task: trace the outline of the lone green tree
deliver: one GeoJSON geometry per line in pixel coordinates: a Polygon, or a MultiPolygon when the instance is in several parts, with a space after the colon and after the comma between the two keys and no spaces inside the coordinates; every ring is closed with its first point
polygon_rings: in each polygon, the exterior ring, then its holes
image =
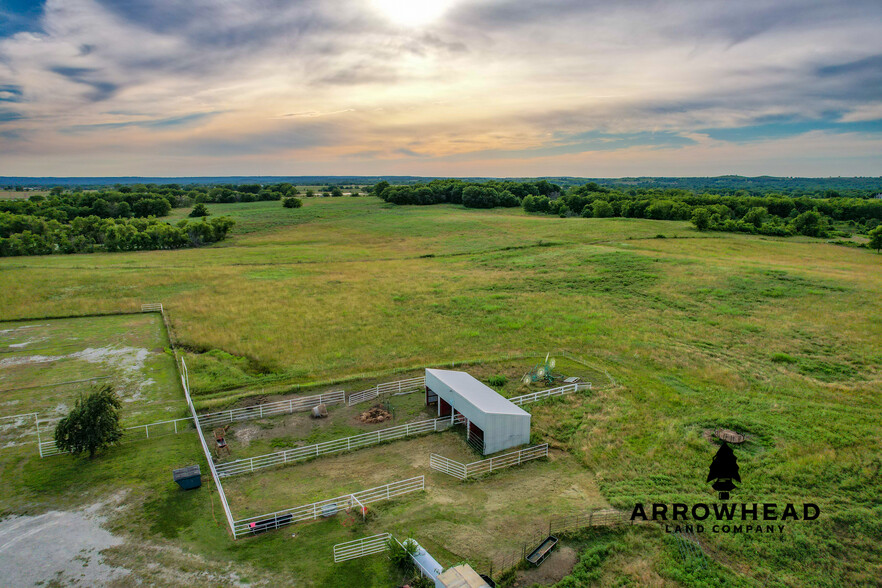
{"type": "Polygon", "coordinates": [[[120,422],[121,401],[110,385],[106,384],[91,390],[87,395],[81,395],[76,401],[74,408],[55,427],[55,443],[58,448],[77,455],[88,451],[90,459],[100,450],[116,443],[121,439],[123,432],[120,422]]]}
{"type": "Polygon", "coordinates": [[[869,242],[869,247],[878,251],[882,250],[882,225],[879,225],[869,232],[870,241],[869,242]]]}

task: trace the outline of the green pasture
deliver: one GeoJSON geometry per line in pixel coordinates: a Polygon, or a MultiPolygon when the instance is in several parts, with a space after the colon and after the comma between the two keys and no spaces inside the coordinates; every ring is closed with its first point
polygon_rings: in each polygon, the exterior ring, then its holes
{"type": "MultiPolygon", "coordinates": [[[[708,438],[713,428],[734,428],[749,435],[749,441],[735,450],[741,470],[738,502],[815,502],[823,513],[817,521],[791,523],[784,536],[704,535],[710,566],[699,570],[679,558],[675,541],[655,525],[572,539],[583,554],[573,574],[582,584],[615,585],[873,586],[881,575],[882,510],[880,372],[882,361],[882,257],[873,252],[808,239],[697,232],[686,222],[633,219],[561,219],[506,209],[478,210],[455,206],[395,207],[370,198],[305,199],[302,209],[285,209],[277,202],[209,206],[210,213],[231,215],[239,223],[229,240],[203,249],[0,259],[0,307],[3,321],[134,310],[144,301],[166,305],[174,339],[188,361],[196,400],[206,411],[233,406],[255,396],[331,387],[398,379],[424,366],[501,361],[566,349],[611,373],[617,384],[578,398],[550,401],[532,408],[534,439],[547,442],[570,464],[547,492],[557,500],[571,491],[566,479],[584,477],[596,486],[595,503],[629,509],[636,502],[707,502],[715,498],[704,477],[717,445],[708,438]]],[[[3,512],[30,512],[88,503],[124,486],[140,514],[112,524],[145,542],[169,542],[202,555],[211,566],[236,565],[254,583],[278,580],[316,586],[391,585],[398,580],[380,557],[330,566],[330,544],[402,525],[445,563],[488,556],[477,548],[481,536],[458,550],[455,517],[490,535],[488,507],[479,500],[437,502],[446,492],[440,484],[419,497],[383,504],[365,529],[327,520],[233,543],[227,540],[215,494],[214,521],[208,489],[182,495],[170,480],[170,468],[202,459],[193,434],[120,447],[91,462],[64,457],[42,460],[16,450],[0,454],[3,512]]],[[[479,493],[506,479],[526,489],[544,477],[528,475],[558,463],[550,461],[472,484],[479,493]]],[[[275,488],[242,478],[243,489],[261,500],[273,500],[275,488]]],[[[283,484],[296,485],[297,465],[273,473],[283,484]]],[[[305,465],[320,471],[321,458],[305,465]]]]}

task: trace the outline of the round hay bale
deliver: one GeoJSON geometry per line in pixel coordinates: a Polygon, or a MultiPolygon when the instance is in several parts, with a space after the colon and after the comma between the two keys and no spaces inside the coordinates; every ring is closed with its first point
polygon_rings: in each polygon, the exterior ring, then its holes
{"type": "Polygon", "coordinates": [[[741,444],[746,440],[746,436],[744,435],[728,429],[717,429],[714,433],[717,438],[726,442],[734,444],[741,444]]]}
{"type": "Polygon", "coordinates": [[[312,417],[317,419],[320,418],[325,418],[328,416],[328,412],[327,408],[325,404],[318,404],[312,408],[312,417]]]}

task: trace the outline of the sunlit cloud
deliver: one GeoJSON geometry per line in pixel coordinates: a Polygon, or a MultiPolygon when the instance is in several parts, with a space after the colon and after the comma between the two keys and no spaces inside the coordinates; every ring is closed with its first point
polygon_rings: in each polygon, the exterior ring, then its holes
{"type": "Polygon", "coordinates": [[[878,174],[882,166],[882,39],[877,30],[882,8],[878,0],[828,3],[795,0],[727,2],[711,0],[670,3],[636,0],[615,3],[586,0],[513,1],[509,0],[306,0],[294,3],[282,0],[134,0],[52,0],[5,16],[0,45],[0,175],[16,175],[370,174],[485,175],[632,175],[685,173],[878,174]]]}

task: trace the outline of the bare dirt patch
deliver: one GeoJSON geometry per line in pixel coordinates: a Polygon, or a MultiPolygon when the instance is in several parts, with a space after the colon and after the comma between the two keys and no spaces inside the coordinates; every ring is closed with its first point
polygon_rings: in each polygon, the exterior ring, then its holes
{"type": "Polygon", "coordinates": [[[96,513],[102,505],[98,504],[79,511],[51,511],[38,516],[15,516],[4,519],[0,524],[0,566],[4,571],[3,584],[11,586],[22,586],[53,582],[65,585],[106,585],[125,578],[130,570],[106,564],[102,551],[120,545],[125,541],[100,527],[105,519],[96,513]]]}
{"type": "Polygon", "coordinates": [[[575,550],[567,546],[561,546],[554,551],[540,566],[519,572],[514,585],[515,588],[524,588],[536,585],[549,586],[561,580],[571,572],[578,561],[579,557],[575,550]]]}

